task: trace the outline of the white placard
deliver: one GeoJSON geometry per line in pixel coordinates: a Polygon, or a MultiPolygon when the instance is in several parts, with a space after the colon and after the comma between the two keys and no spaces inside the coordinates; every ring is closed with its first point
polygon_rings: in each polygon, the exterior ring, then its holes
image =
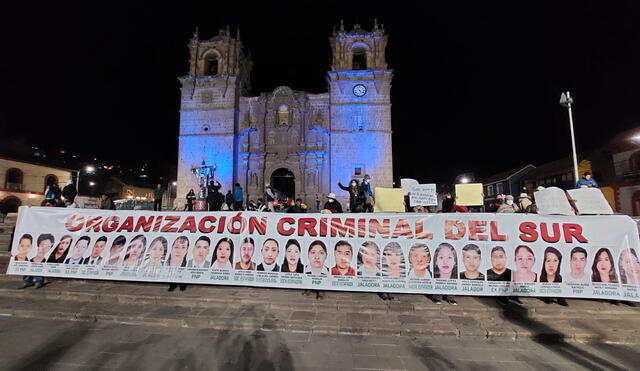
{"type": "Polygon", "coordinates": [[[409,195],[410,197],[410,206],[434,206],[438,204],[437,201],[436,184],[417,184],[412,187],[409,195]]]}
{"type": "Polygon", "coordinates": [[[600,189],[596,188],[582,188],[578,189],[573,189],[567,191],[571,197],[575,200],[576,207],[580,215],[591,214],[613,214],[613,211],[600,189]]]}
{"type": "Polygon", "coordinates": [[[401,187],[403,190],[405,196],[409,193],[414,185],[418,185],[419,183],[417,180],[409,178],[402,178],[401,181],[401,187]]]}
{"type": "Polygon", "coordinates": [[[564,191],[557,187],[549,187],[538,191],[534,192],[534,196],[537,208],[538,208],[538,214],[543,215],[576,215],[568,200],[564,191]]]}

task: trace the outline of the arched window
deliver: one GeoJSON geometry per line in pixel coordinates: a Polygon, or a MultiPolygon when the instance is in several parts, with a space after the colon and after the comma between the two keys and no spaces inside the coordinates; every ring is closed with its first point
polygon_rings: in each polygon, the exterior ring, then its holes
{"type": "Polygon", "coordinates": [[[18,211],[18,207],[21,206],[21,200],[14,196],[9,196],[0,201],[0,212],[6,215],[6,214],[16,212],[18,211]]]}
{"type": "Polygon", "coordinates": [[[50,174],[46,176],[45,177],[44,190],[46,190],[47,186],[51,185],[59,183],[58,182],[58,178],[56,175],[50,174]]]}
{"type": "Polygon", "coordinates": [[[219,58],[217,54],[212,52],[207,55],[205,59],[205,75],[211,76],[219,74],[218,73],[218,67],[219,58]]]}
{"type": "Polygon", "coordinates": [[[5,185],[5,189],[17,191],[21,191],[24,177],[23,172],[19,169],[15,168],[11,168],[6,171],[5,185]]]}
{"type": "Polygon", "coordinates": [[[354,48],[352,52],[352,69],[355,70],[366,70],[367,68],[367,58],[366,49],[362,48],[354,48]]]}
{"type": "Polygon", "coordinates": [[[629,171],[632,172],[636,172],[640,170],[640,151],[639,151],[632,154],[629,159],[629,171]]]}

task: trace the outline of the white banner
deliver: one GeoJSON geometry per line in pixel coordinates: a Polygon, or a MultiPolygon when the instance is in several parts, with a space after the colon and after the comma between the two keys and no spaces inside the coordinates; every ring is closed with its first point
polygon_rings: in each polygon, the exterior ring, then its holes
{"type": "Polygon", "coordinates": [[[104,210],[22,207],[19,214],[7,274],[117,280],[171,282],[358,291],[479,295],[503,295],[595,298],[639,301],[640,267],[638,260],[639,237],[636,223],[627,216],[543,216],[532,214],[418,214],[414,213],[308,214],[284,214],[276,213],[110,211],[104,210]]]}

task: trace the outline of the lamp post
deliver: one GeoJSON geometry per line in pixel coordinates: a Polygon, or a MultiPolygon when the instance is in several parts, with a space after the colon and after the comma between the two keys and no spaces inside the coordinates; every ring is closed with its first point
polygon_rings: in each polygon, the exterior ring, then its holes
{"type": "Polygon", "coordinates": [[[565,94],[564,92],[561,94],[560,103],[563,106],[568,108],[568,112],[569,116],[571,137],[573,154],[574,176],[575,181],[573,182],[578,182],[579,179],[578,172],[577,158],[575,140],[574,131],[571,106],[573,102],[573,100],[570,96],[569,90],[565,94]]]}

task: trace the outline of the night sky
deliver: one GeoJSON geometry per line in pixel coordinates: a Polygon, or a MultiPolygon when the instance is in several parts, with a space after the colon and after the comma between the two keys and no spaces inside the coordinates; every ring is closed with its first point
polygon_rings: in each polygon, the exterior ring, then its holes
{"type": "Polygon", "coordinates": [[[328,39],[341,18],[349,30],[355,22],[370,30],[376,17],[388,32],[387,62],[393,71],[392,112],[395,178],[411,177],[423,182],[451,182],[456,174],[473,171],[480,178],[530,163],[536,165],[571,155],[567,110],[558,104],[561,92],[569,90],[574,98],[574,118],[578,151],[587,151],[602,145],[618,131],[638,126],[640,113],[640,6],[634,2],[521,2],[517,4],[493,2],[406,5],[392,6],[393,2],[303,6],[304,2],[274,2],[252,9],[247,1],[231,8],[209,0],[204,6],[182,2],[172,7],[98,5],[70,6],[66,5],[4,4],[0,33],[2,56],[0,60],[0,138],[21,139],[52,151],[64,149],[82,156],[133,167],[148,162],[154,177],[176,177],[167,170],[176,166],[179,117],[179,80],[188,70],[187,42],[198,25],[201,38],[210,38],[229,24],[233,35],[239,26],[246,53],[250,51],[253,59],[252,88],[254,96],[285,84],[295,90],[317,93],[327,91],[325,75],[330,66],[331,51],[328,39]]]}

